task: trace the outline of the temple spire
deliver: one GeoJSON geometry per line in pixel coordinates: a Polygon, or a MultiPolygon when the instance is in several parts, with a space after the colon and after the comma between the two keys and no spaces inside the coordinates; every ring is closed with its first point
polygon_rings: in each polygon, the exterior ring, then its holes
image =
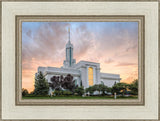
{"type": "Polygon", "coordinates": [[[68,29],[68,35],[69,39],[68,37],[69,40],[69,44],[70,42],[70,26],[68,29]]]}
{"type": "Polygon", "coordinates": [[[64,68],[73,67],[73,66],[76,62],[75,58],[74,60],[73,57],[73,46],[70,41],[70,27],[68,27],[68,41],[66,45],[66,60],[64,60],[63,68],[64,66],[64,68]]]}

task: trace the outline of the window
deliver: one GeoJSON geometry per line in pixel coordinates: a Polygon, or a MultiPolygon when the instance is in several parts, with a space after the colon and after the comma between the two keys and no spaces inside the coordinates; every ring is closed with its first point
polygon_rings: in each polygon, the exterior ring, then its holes
{"type": "Polygon", "coordinates": [[[75,86],[78,85],[77,80],[75,80],[75,86]]]}
{"type": "Polygon", "coordinates": [[[93,86],[93,69],[94,68],[90,67],[88,69],[88,76],[89,86],[93,86]]]}

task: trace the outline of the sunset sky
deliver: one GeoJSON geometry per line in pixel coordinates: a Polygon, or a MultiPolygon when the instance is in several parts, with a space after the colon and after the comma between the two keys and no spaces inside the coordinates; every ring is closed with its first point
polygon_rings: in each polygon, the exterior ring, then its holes
{"type": "Polygon", "coordinates": [[[68,27],[70,27],[71,35],[71,42],[74,47],[74,60],[75,58],[77,63],[81,60],[96,62],[100,63],[101,72],[110,73],[120,74],[121,79],[122,78],[121,82],[129,83],[138,78],[138,22],[23,22],[22,25],[22,88],[25,88],[31,91],[34,89],[34,82],[35,74],[37,71],[38,66],[42,66],[61,67],[63,64],[63,60],[65,60],[65,46],[68,40],[68,27]]]}

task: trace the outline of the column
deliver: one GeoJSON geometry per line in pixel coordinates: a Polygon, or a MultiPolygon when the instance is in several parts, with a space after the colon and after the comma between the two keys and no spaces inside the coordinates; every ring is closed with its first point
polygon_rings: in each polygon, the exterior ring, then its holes
{"type": "Polygon", "coordinates": [[[99,84],[100,82],[100,68],[98,66],[96,69],[96,74],[97,78],[96,79],[96,83],[99,84]]]}
{"type": "Polygon", "coordinates": [[[91,67],[93,68],[93,85],[97,84],[96,83],[96,68],[95,67],[91,67]]]}
{"type": "Polygon", "coordinates": [[[87,66],[86,69],[86,85],[87,89],[89,86],[89,82],[88,79],[89,81],[88,76],[88,70],[89,66],[87,66]]]}

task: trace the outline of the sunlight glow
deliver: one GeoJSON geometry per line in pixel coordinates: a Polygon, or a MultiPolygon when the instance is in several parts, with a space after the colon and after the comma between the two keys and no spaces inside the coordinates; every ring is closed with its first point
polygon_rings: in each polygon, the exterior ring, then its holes
{"type": "Polygon", "coordinates": [[[90,67],[88,69],[88,76],[89,86],[93,86],[93,69],[94,68],[90,67]]]}

